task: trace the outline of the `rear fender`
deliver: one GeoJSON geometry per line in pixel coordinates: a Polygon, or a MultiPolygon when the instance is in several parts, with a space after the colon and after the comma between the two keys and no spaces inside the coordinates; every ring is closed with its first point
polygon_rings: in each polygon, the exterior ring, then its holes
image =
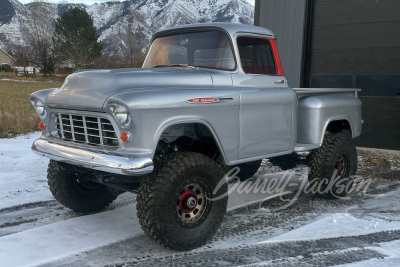
{"type": "Polygon", "coordinates": [[[304,144],[322,144],[325,133],[334,122],[341,121],[346,121],[350,128],[352,135],[352,139],[360,135],[362,127],[361,118],[361,101],[356,97],[345,95],[327,95],[325,96],[312,96],[303,98],[299,100],[298,111],[298,128],[297,143],[304,144]]]}

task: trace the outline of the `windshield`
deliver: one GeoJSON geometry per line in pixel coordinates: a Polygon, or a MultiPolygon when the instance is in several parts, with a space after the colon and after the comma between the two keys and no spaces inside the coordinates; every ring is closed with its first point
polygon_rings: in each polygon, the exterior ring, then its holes
{"type": "Polygon", "coordinates": [[[213,68],[227,70],[235,70],[235,62],[233,52],[228,37],[222,31],[214,30],[208,31],[185,33],[162,37],[155,39],[143,67],[145,68],[154,67],[188,65],[187,66],[213,68]]]}

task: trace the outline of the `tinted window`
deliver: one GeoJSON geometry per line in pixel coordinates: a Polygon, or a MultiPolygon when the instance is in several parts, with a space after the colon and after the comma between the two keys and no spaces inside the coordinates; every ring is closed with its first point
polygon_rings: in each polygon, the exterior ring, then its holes
{"type": "Polygon", "coordinates": [[[239,37],[237,40],[241,61],[242,67],[245,72],[251,74],[264,74],[269,75],[277,73],[270,45],[268,40],[264,39],[247,37],[239,37]]]}

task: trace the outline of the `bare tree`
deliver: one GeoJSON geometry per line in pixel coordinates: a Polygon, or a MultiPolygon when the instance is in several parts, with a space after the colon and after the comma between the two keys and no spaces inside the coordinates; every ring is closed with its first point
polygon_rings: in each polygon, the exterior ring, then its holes
{"type": "Polygon", "coordinates": [[[55,20],[51,16],[50,8],[53,7],[41,1],[38,1],[31,4],[30,10],[31,12],[30,18],[23,26],[22,33],[27,45],[26,49],[26,53],[28,56],[28,60],[34,65],[42,69],[44,74],[54,75],[56,61],[54,52],[54,48],[52,38],[54,31],[55,20]]]}
{"type": "Polygon", "coordinates": [[[96,58],[93,62],[92,67],[96,69],[114,69],[118,68],[123,67],[123,65],[119,56],[114,56],[116,55],[111,56],[107,56],[103,55],[103,56],[96,58]]]}
{"type": "Polygon", "coordinates": [[[143,61],[145,56],[145,52],[147,43],[147,39],[143,29],[138,22],[138,19],[134,20],[134,16],[129,16],[127,24],[123,25],[119,24],[118,27],[118,46],[121,53],[123,57],[123,61],[125,61],[129,67],[138,67],[143,61]]]}

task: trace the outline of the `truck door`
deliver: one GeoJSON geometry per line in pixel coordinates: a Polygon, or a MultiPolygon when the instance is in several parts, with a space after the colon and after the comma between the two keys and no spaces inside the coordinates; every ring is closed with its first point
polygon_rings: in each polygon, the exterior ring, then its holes
{"type": "Polygon", "coordinates": [[[295,92],[287,86],[287,82],[282,70],[276,46],[276,40],[272,40],[265,37],[245,34],[237,36],[236,41],[238,54],[240,58],[238,61],[238,72],[232,74],[233,86],[239,90],[240,98],[240,142],[238,160],[242,159],[291,152],[294,146],[294,140],[296,133],[295,122],[297,99],[295,92]]]}

